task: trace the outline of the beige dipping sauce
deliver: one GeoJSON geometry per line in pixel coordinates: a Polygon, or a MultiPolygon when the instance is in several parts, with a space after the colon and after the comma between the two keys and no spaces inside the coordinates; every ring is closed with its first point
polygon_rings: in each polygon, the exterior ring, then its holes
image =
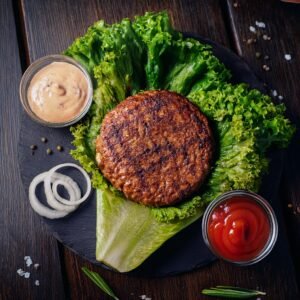
{"type": "Polygon", "coordinates": [[[88,100],[88,82],[83,72],[77,67],[69,63],[63,62],[53,62],[40,70],[34,75],[29,85],[27,93],[28,102],[31,109],[39,118],[52,123],[61,123],[70,121],[80,114],[80,113],[84,108],[88,100]]]}

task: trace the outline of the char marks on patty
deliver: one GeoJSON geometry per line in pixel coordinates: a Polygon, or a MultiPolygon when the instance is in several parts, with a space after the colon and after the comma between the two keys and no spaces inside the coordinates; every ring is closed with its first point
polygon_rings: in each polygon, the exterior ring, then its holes
{"type": "Polygon", "coordinates": [[[173,204],[187,198],[200,187],[209,171],[212,159],[214,146],[212,133],[205,115],[184,97],[176,93],[162,90],[163,91],[148,91],[127,98],[106,115],[101,126],[101,130],[96,142],[96,157],[99,167],[106,178],[130,200],[152,206],[163,206],[173,204]]]}

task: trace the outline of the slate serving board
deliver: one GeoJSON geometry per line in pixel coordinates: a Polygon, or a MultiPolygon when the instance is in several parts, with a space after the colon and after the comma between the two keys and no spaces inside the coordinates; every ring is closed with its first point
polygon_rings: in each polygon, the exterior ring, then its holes
{"type": "MultiPolygon", "coordinates": [[[[19,143],[19,163],[22,180],[27,193],[30,182],[36,175],[47,170],[58,164],[68,162],[78,163],[70,155],[72,137],[68,128],[56,129],[43,127],[33,121],[23,112],[19,143]],[[56,151],[56,145],[61,145],[65,148],[63,152],[56,151]],[[55,152],[51,155],[45,154],[48,147],[55,152]],[[34,144],[38,147],[33,153],[29,146],[34,144]],[[42,143],[40,137],[47,137],[48,143],[42,143]]],[[[169,240],[146,260],[140,267],[128,273],[137,276],[157,277],[168,276],[190,271],[206,265],[216,260],[204,243],[201,232],[201,218],[169,240]]],[[[89,200],[76,211],[65,218],[54,220],[43,219],[55,237],[71,250],[93,263],[108,268],[95,260],[96,232],[96,193],[93,192],[89,200]]],[[[238,56],[226,48],[208,39],[197,36],[193,34],[185,33],[185,36],[195,38],[201,41],[212,45],[214,54],[230,69],[233,75],[232,83],[247,82],[251,87],[264,91],[263,83],[258,79],[246,63],[238,56]]],[[[282,155],[280,151],[272,151],[269,155],[271,162],[269,173],[264,177],[260,193],[273,204],[278,190],[282,166],[282,155]]],[[[41,184],[37,190],[37,195],[44,200],[41,184]]],[[[65,169],[65,173],[76,177],[78,174],[65,169]]],[[[80,181],[81,177],[77,177],[82,187],[85,183],[80,181]]]]}

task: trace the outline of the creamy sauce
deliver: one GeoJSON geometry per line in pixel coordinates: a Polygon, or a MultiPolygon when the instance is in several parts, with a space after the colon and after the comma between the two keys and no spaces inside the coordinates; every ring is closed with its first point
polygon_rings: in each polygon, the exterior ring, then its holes
{"type": "Polygon", "coordinates": [[[69,63],[63,62],[53,62],[40,70],[34,75],[30,83],[27,94],[28,102],[31,109],[39,118],[52,123],[60,123],[70,121],[80,114],[84,108],[88,100],[88,82],[83,72],[77,67],[69,63]]]}

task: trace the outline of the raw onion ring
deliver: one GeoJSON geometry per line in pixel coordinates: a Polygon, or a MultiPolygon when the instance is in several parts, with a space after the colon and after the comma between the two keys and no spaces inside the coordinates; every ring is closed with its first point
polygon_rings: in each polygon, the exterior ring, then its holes
{"type": "Polygon", "coordinates": [[[36,212],[42,216],[52,219],[60,218],[64,217],[74,210],[78,208],[79,205],[87,199],[91,191],[91,184],[90,179],[87,173],[80,167],[74,164],[70,163],[67,163],[58,165],[51,169],[47,172],[44,172],[36,176],[32,181],[29,187],[29,200],[31,205],[35,212],[36,212]],[[82,173],[85,178],[87,182],[87,187],[86,192],[82,198],[80,189],[78,185],[71,177],[55,172],[57,170],[64,167],[73,167],[77,169],[82,173]],[[49,208],[40,202],[35,193],[37,185],[44,181],[44,185],[45,193],[48,205],[54,209],[49,208]],[[62,185],[67,191],[69,195],[69,199],[66,199],[60,196],[58,192],[58,185],[62,185]]]}
{"type": "MultiPolygon", "coordinates": [[[[73,211],[77,208],[77,205],[73,201],[71,205],[65,205],[60,202],[56,199],[54,195],[51,187],[51,183],[53,183],[57,180],[59,180],[64,181],[64,187],[68,186],[68,189],[72,189],[71,185],[64,180],[69,176],[54,172],[51,175],[48,170],[46,177],[44,179],[44,188],[47,201],[48,205],[54,209],[60,211],[72,212],[73,211]],[[46,182],[48,182],[49,180],[49,187],[50,188],[46,187],[46,182]]],[[[74,198],[71,194],[69,198],[74,198]]],[[[74,200],[76,199],[71,199],[74,200]]]]}
{"type": "Polygon", "coordinates": [[[38,175],[34,178],[30,184],[29,189],[29,200],[32,207],[35,212],[44,217],[46,217],[50,219],[62,218],[69,214],[69,212],[63,211],[54,210],[49,208],[41,203],[38,199],[35,193],[36,188],[39,183],[43,182],[48,173],[49,172],[45,172],[38,175]]]}
{"type": "MultiPolygon", "coordinates": [[[[81,197],[81,193],[79,188],[75,181],[74,183],[75,185],[71,187],[68,182],[64,181],[65,180],[57,179],[59,180],[55,180],[52,185],[52,191],[54,196],[58,201],[65,200],[70,202],[70,203],[75,201],[81,197]],[[58,191],[58,187],[59,185],[64,186],[64,187],[67,191],[69,195],[69,199],[67,199],[59,195],[58,191]]],[[[57,172],[56,174],[58,174],[57,172]]]]}
{"type": "Polygon", "coordinates": [[[51,180],[52,174],[56,172],[58,169],[66,167],[73,167],[77,169],[82,173],[86,180],[87,184],[86,192],[83,197],[75,201],[70,202],[70,201],[65,199],[61,199],[60,202],[68,206],[78,205],[85,201],[88,197],[91,191],[91,184],[90,179],[87,173],[82,168],[75,164],[71,163],[63,163],[65,164],[61,164],[54,167],[48,171],[48,175],[45,179],[44,182],[45,190],[46,192],[51,190],[51,180]]]}
{"type": "Polygon", "coordinates": [[[81,195],[81,193],[80,189],[77,184],[71,177],[55,172],[54,174],[61,176],[61,178],[54,181],[52,185],[52,191],[55,198],[60,202],[66,200],[64,201],[69,201],[70,205],[75,205],[72,202],[76,201],[76,199],[80,199],[81,195]],[[64,198],[59,195],[58,190],[58,185],[61,185],[65,187],[69,195],[69,199],[64,198]]]}

